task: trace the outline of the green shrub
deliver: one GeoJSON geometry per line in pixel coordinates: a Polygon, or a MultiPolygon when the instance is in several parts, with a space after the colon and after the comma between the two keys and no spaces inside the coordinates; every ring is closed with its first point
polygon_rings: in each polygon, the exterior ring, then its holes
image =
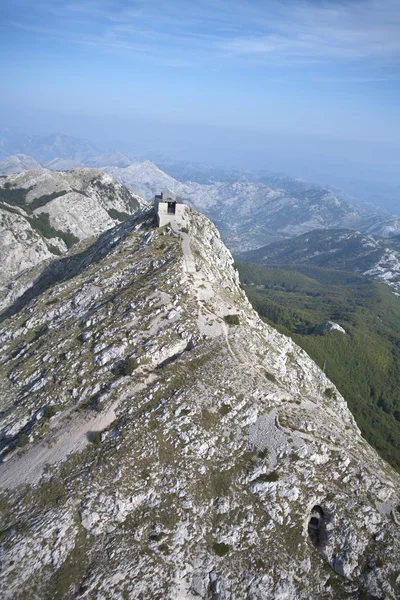
{"type": "Polygon", "coordinates": [[[62,251],[56,246],[50,243],[48,243],[47,246],[49,250],[51,253],[56,255],[57,256],[62,256],[62,251]]]}
{"type": "Polygon", "coordinates": [[[28,211],[30,210],[29,206],[30,205],[26,206],[26,199],[27,193],[33,188],[15,188],[7,181],[4,186],[0,191],[0,196],[1,200],[9,204],[18,206],[23,208],[28,211]]]}
{"type": "Polygon", "coordinates": [[[29,438],[27,434],[25,433],[20,433],[18,436],[17,440],[17,444],[19,447],[23,447],[27,445],[29,442],[29,438]]]}
{"type": "MultiPolygon", "coordinates": [[[[292,339],[305,350],[321,369],[325,366],[325,373],[346,400],[366,440],[393,466],[400,472],[400,396],[398,392],[400,385],[400,307],[399,300],[388,287],[351,272],[335,270],[321,266],[291,265],[265,267],[246,263],[238,263],[241,280],[246,286],[246,294],[261,318],[292,339]],[[331,333],[320,336],[312,335],[316,326],[327,320],[337,322],[346,329],[347,335],[331,333]]],[[[336,391],[330,384],[326,390],[322,388],[326,400],[333,401],[336,391]]]]}
{"type": "Polygon", "coordinates": [[[120,372],[123,376],[127,376],[132,375],[133,371],[137,369],[139,365],[137,359],[133,357],[130,357],[124,360],[120,368],[120,372]]]}
{"type": "Polygon", "coordinates": [[[258,458],[262,459],[262,460],[267,458],[269,454],[269,452],[268,448],[263,449],[265,450],[260,450],[258,453],[258,458]]]}
{"type": "Polygon", "coordinates": [[[88,437],[90,442],[96,446],[100,446],[101,444],[101,432],[99,431],[91,431],[88,437]]]}
{"type": "Polygon", "coordinates": [[[223,416],[227,415],[232,409],[231,405],[224,403],[224,405],[223,403],[219,409],[219,412],[222,417],[223,416]]]}
{"type": "Polygon", "coordinates": [[[274,374],[271,373],[264,369],[264,374],[267,380],[276,384],[277,380],[274,374]]]}
{"type": "Polygon", "coordinates": [[[49,217],[49,213],[43,212],[38,215],[34,215],[28,218],[28,220],[33,229],[34,229],[44,237],[48,239],[58,237],[63,240],[66,245],[68,249],[70,248],[79,241],[79,238],[69,231],[63,231],[55,229],[50,223],[49,217]]]}
{"type": "Polygon", "coordinates": [[[240,325],[240,322],[239,315],[235,314],[231,314],[229,315],[225,315],[224,318],[225,322],[230,325],[240,325]]]}
{"type": "Polygon", "coordinates": [[[55,405],[50,405],[45,407],[43,415],[44,418],[49,419],[53,417],[60,409],[55,405]]]}
{"type": "Polygon", "coordinates": [[[213,546],[214,553],[218,556],[222,557],[229,553],[231,549],[231,548],[228,544],[215,542],[214,541],[213,546]]]}
{"type": "Polygon", "coordinates": [[[64,191],[59,191],[51,193],[52,194],[43,195],[34,199],[29,205],[29,206],[32,211],[36,209],[45,205],[54,199],[62,196],[67,194],[69,192],[66,190],[62,190],[64,191]]]}

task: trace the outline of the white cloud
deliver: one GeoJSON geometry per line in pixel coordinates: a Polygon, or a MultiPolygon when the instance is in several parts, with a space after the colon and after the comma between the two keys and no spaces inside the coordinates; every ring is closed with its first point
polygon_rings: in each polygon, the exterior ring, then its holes
{"type": "Polygon", "coordinates": [[[195,4],[190,0],[138,0],[123,4],[114,0],[93,1],[87,0],[81,3],[39,3],[30,11],[26,4],[23,11],[14,10],[20,27],[69,38],[73,42],[96,44],[103,49],[141,55],[150,55],[180,66],[207,59],[253,61],[282,65],[341,62],[362,64],[368,68],[398,65],[400,61],[400,0],[270,0],[198,0],[195,4]]]}
{"type": "Polygon", "coordinates": [[[278,6],[276,2],[269,3],[271,10],[268,16],[262,17],[259,27],[243,35],[222,41],[221,46],[228,54],[239,56],[263,55],[268,56],[279,56],[280,60],[293,61],[300,59],[306,59],[311,61],[330,60],[348,61],[381,60],[400,61],[400,3],[389,0],[366,0],[362,2],[352,1],[344,3],[334,2],[317,3],[306,1],[289,3],[283,8],[278,6]]]}

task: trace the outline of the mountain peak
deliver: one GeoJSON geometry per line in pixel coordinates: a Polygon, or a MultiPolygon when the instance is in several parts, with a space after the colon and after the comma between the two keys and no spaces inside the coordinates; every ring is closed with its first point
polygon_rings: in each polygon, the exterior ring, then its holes
{"type": "Polygon", "coordinates": [[[397,517],[399,478],[364,441],[342,397],[320,369],[291,340],[260,321],[241,290],[232,257],[210,220],[188,208],[186,225],[181,232],[172,226],[155,227],[155,213],[150,208],[102,235],[97,241],[49,266],[29,290],[5,315],[0,334],[0,381],[11,388],[9,409],[2,416],[2,450],[10,458],[0,466],[0,486],[4,492],[4,549],[2,583],[11,598],[38,588],[45,597],[66,597],[71,594],[156,597],[162,588],[165,598],[282,598],[353,598],[363,590],[377,597],[398,598],[398,558],[400,554],[397,517]]]}
{"type": "Polygon", "coordinates": [[[0,161],[0,175],[8,175],[25,171],[36,169],[42,169],[41,165],[33,158],[25,154],[16,154],[8,157],[0,161]]]}

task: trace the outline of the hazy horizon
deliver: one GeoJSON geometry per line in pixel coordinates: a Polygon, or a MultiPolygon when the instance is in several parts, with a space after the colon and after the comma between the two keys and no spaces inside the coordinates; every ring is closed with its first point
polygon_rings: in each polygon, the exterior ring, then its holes
{"type": "Polygon", "coordinates": [[[345,3],[334,0],[249,1],[201,0],[196,5],[180,0],[144,2],[107,1],[74,3],[45,1],[34,5],[22,0],[0,8],[0,47],[5,57],[0,98],[0,119],[5,125],[36,133],[58,132],[87,139],[105,148],[142,156],[160,153],[173,158],[230,166],[277,171],[327,184],[343,179],[399,184],[400,130],[400,4],[392,0],[351,0],[345,3]]]}

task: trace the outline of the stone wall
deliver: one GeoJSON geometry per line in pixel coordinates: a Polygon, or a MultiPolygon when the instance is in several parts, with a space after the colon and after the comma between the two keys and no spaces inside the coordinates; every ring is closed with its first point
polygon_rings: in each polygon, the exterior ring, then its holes
{"type": "Polygon", "coordinates": [[[168,203],[159,201],[157,205],[157,213],[158,223],[160,227],[169,223],[173,221],[179,226],[185,226],[186,205],[177,203],[175,207],[175,214],[168,214],[168,203]]]}

